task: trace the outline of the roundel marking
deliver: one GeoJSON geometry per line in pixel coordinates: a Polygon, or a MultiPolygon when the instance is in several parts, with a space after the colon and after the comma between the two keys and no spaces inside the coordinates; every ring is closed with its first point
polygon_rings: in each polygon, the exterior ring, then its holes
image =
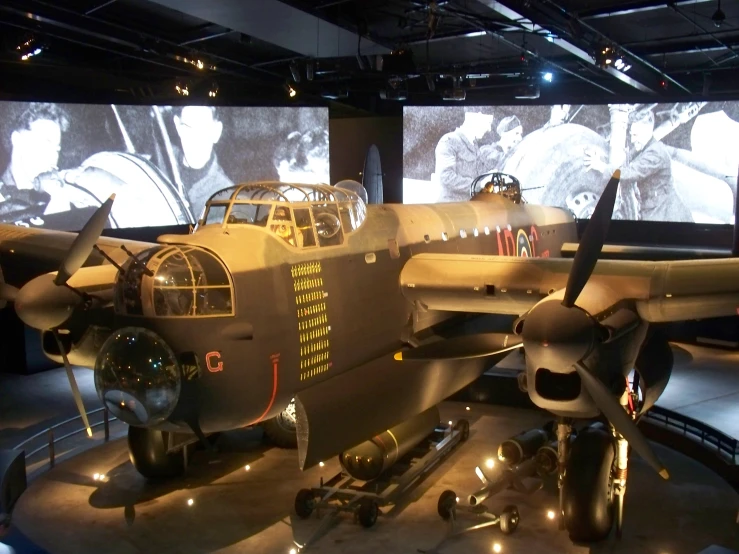
{"type": "Polygon", "coordinates": [[[526,233],[523,229],[519,229],[517,233],[517,257],[531,257],[531,244],[529,238],[526,233]]]}

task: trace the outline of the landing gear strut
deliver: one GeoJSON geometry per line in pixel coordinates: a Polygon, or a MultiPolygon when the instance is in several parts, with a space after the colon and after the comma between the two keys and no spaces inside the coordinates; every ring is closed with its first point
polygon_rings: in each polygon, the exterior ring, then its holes
{"type": "Polygon", "coordinates": [[[571,421],[567,418],[559,418],[556,427],[557,440],[558,478],[559,504],[559,530],[565,530],[563,498],[563,484],[566,471],[566,467],[570,451],[570,440],[572,431],[571,421]]]}

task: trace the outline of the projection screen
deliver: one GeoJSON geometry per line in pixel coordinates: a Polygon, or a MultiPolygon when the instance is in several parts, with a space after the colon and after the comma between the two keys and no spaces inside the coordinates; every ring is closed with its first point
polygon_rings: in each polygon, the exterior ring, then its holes
{"type": "Polygon", "coordinates": [[[113,193],[117,195],[109,221],[110,226],[120,228],[196,223],[210,195],[225,187],[251,180],[278,180],[302,183],[329,183],[328,108],[275,108],[187,106],[106,105],[0,102],[0,222],[62,230],[79,230],[95,209],[113,193]]]}
{"type": "Polygon", "coordinates": [[[465,107],[404,107],[403,203],[432,203],[470,200],[470,184],[478,176],[487,172],[506,173],[519,179],[525,202],[557,206],[568,209],[578,218],[588,218],[613,170],[619,167],[622,177],[614,219],[733,224],[739,150],[739,102],[691,102],[687,103],[639,104],[465,107]]]}

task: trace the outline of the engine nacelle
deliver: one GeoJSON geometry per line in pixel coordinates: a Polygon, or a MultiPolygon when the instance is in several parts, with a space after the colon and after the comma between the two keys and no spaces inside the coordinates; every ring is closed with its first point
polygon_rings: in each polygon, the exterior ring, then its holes
{"type": "MultiPolygon", "coordinates": [[[[64,334],[59,334],[60,341],[71,365],[84,367],[92,369],[94,368],[97,355],[102,345],[111,333],[111,329],[94,326],[88,326],[79,336],[75,331],[64,334]]],[[[60,364],[64,364],[61,351],[51,331],[42,331],[42,348],[46,357],[60,364]]]]}
{"type": "Polygon", "coordinates": [[[640,404],[638,414],[640,415],[648,411],[656,402],[663,393],[671,376],[674,358],[671,348],[665,337],[660,333],[655,333],[647,339],[635,363],[635,371],[639,374],[640,380],[639,387],[642,393],[642,400],[640,404]]]}

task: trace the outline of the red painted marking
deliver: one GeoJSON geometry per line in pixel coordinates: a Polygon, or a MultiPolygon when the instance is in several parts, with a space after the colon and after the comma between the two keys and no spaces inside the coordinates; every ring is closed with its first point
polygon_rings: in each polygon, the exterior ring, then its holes
{"type": "Polygon", "coordinates": [[[271,359],[273,364],[273,388],[271,397],[269,402],[265,410],[261,416],[250,424],[255,424],[259,422],[268,414],[272,407],[274,403],[276,397],[278,386],[278,366],[280,354],[271,355],[271,359]]]}
{"type": "Polygon", "coordinates": [[[220,361],[215,365],[213,365],[212,360],[214,358],[220,360],[221,356],[220,352],[216,351],[206,353],[205,358],[207,367],[210,372],[221,372],[224,368],[223,363],[220,361]]]}
{"type": "Polygon", "coordinates": [[[501,240],[500,232],[499,229],[496,233],[497,237],[498,251],[498,255],[500,256],[504,256],[505,254],[501,240]]]}
{"type": "Polygon", "coordinates": [[[539,238],[538,229],[533,224],[530,229],[530,233],[532,238],[531,243],[531,251],[532,257],[536,257],[536,242],[538,242],[539,238]]]}
{"type": "Polygon", "coordinates": [[[507,229],[503,230],[506,247],[507,254],[505,254],[509,256],[516,256],[517,250],[516,246],[516,242],[512,234],[512,232],[507,229]]]}

